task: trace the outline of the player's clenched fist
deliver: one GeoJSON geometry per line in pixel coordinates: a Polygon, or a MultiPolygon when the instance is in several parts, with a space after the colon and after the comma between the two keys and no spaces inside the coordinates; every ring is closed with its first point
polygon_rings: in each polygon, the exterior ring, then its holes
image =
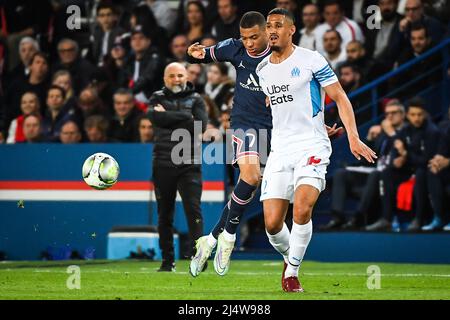
{"type": "Polygon", "coordinates": [[[197,42],[189,46],[189,47],[187,52],[189,56],[191,56],[194,58],[199,59],[203,59],[205,56],[205,46],[201,45],[197,42]]]}

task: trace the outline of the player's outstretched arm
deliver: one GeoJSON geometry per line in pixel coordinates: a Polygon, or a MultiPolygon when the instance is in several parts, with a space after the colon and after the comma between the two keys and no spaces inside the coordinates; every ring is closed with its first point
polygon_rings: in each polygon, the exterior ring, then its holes
{"type": "Polygon", "coordinates": [[[377,157],[375,152],[366,145],[359,139],[359,135],[357,129],[355,118],[352,106],[345,92],[338,81],[332,84],[325,87],[324,88],[329,97],[335,101],[337,105],[338,109],[339,115],[343,123],[347,133],[348,138],[351,151],[355,157],[360,160],[362,155],[368,162],[373,163],[377,157]]]}

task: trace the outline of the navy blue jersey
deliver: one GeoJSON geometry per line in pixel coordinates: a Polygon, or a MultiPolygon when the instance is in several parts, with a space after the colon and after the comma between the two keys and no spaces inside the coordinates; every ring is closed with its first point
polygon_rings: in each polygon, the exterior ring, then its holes
{"type": "Polygon", "coordinates": [[[255,71],[258,64],[267,56],[271,53],[269,45],[263,52],[256,56],[250,55],[245,48],[241,40],[232,39],[228,39],[218,43],[214,46],[206,48],[206,53],[205,58],[200,62],[229,62],[236,68],[236,81],[232,112],[231,113],[231,122],[232,128],[238,127],[242,124],[256,129],[261,128],[272,128],[272,120],[270,107],[266,107],[265,101],[266,97],[259,84],[259,79],[255,71]]]}

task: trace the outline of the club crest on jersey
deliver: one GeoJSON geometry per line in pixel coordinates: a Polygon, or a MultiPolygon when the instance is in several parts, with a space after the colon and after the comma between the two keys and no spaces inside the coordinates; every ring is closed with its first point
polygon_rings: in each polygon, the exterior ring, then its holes
{"type": "Polygon", "coordinates": [[[300,77],[300,69],[298,67],[294,67],[291,71],[291,77],[300,77]]]}

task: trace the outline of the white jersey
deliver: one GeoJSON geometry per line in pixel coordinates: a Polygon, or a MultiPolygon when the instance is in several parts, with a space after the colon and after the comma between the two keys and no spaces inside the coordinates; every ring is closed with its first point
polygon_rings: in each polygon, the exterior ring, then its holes
{"type": "Polygon", "coordinates": [[[313,146],[319,143],[331,145],[325,128],[324,117],[324,102],[325,94],[323,88],[338,81],[337,77],[323,56],[317,52],[297,46],[293,53],[285,60],[277,65],[270,62],[270,54],[257,67],[256,72],[259,78],[260,84],[265,94],[269,97],[272,110],[273,125],[271,145],[273,152],[292,153],[299,150],[303,150],[308,146],[313,146]]]}

